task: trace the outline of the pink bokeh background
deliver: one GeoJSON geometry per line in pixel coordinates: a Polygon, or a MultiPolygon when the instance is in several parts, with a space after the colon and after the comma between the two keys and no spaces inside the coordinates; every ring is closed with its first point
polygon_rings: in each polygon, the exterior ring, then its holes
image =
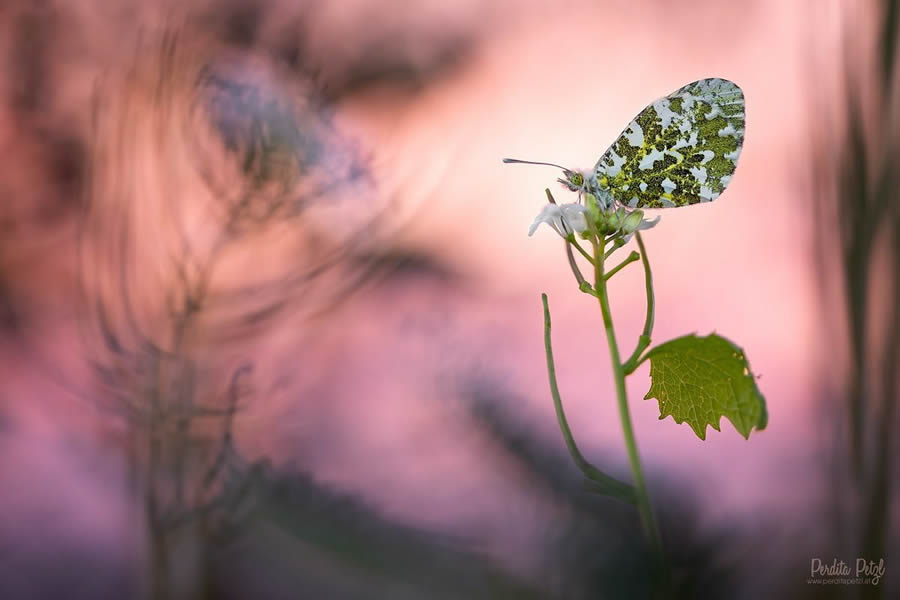
{"type": "MultiPolygon", "coordinates": [[[[377,201],[392,200],[393,248],[424,254],[450,267],[464,283],[452,286],[439,280],[368,287],[313,320],[301,315],[269,332],[254,347],[263,395],[242,414],[237,431],[240,447],[253,456],[268,456],[275,462],[300,461],[322,482],[360,494],[391,517],[448,531],[476,532],[483,544],[511,563],[528,565],[540,531],[522,524],[553,521],[554,506],[524,489],[521,473],[491,456],[492,439],[473,431],[455,383],[462,372],[498,379],[521,403],[509,409],[540,438],[563,452],[547,384],[542,334],[541,291],[549,294],[558,377],[573,433],[587,455],[626,474],[622,442],[599,310],[573,283],[559,239],[547,228],[528,238],[527,227],[544,202],[544,186],[563,198],[550,168],[502,165],[505,155],[588,168],[642,106],[690,81],[717,75],[741,85],[747,101],[746,140],[738,169],[726,193],[713,204],[660,212],[662,222],[644,236],[655,275],[657,343],[689,332],[722,334],[744,348],[768,403],[769,427],[745,440],[725,421],[702,442],[687,425],[659,420],[656,402],[641,400],[649,384],[646,364],[627,383],[641,457],[650,471],[682,481],[704,499],[705,517],[712,525],[763,513],[799,514],[822,499],[825,471],[817,468],[821,442],[820,402],[822,370],[841,368],[841,350],[823,346],[821,292],[814,269],[808,147],[811,128],[819,127],[809,73],[816,61],[837,55],[840,3],[760,1],[750,3],[571,2],[550,6],[512,2],[435,4],[399,19],[399,28],[472,29],[479,41],[458,63],[418,91],[380,86],[344,100],[335,108],[338,125],[372,154],[377,201]]],[[[127,433],[91,405],[76,325],[81,317],[71,300],[73,230],[63,223],[53,238],[30,241],[5,257],[19,292],[39,314],[26,339],[0,342],[0,402],[16,435],[0,440],[0,479],[5,480],[0,518],[16,523],[40,522],[73,537],[88,536],[112,547],[135,537],[133,511],[116,486],[127,479],[127,464],[117,453],[127,433]]],[[[631,351],[644,316],[642,273],[636,265],[614,279],[612,307],[622,348],[631,351]]],[[[3,180],[27,208],[42,184],[26,153],[18,153],[3,180]]],[[[78,37],[73,70],[87,78],[107,61],[100,50],[119,41],[78,37]]],[[[352,31],[357,15],[374,10],[362,1],[356,9],[343,3],[323,26],[352,31]]],[[[91,86],[77,78],[61,82],[62,97],[83,108],[91,86]]],[[[9,151],[22,134],[10,116],[0,112],[0,146],[9,151]]],[[[109,17],[87,2],[77,11],[87,32],[109,17]]]]}

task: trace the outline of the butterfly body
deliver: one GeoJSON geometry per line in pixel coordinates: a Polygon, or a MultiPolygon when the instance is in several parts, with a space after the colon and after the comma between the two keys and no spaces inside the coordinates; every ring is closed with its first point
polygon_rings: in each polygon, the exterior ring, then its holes
{"type": "MultiPolygon", "coordinates": [[[[560,179],[561,183],[581,196],[587,193],[594,195],[602,206],[609,209],[615,204],[629,208],[658,208],[677,207],[715,200],[731,181],[743,145],[745,120],[743,92],[737,85],[725,79],[711,78],[695,81],[648,105],[628,125],[589,172],[562,168],[566,179],[560,179]]],[[[525,162],[505,158],[503,162],[525,162]]]]}

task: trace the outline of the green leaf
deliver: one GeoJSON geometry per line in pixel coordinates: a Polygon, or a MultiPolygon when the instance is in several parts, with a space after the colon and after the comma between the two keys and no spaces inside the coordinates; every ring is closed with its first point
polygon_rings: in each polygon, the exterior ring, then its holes
{"type": "Polygon", "coordinates": [[[651,386],[644,399],[658,398],[661,420],[670,414],[677,423],[687,422],[702,441],[706,439],[706,425],[711,425],[716,431],[720,431],[720,417],[726,417],[746,440],[752,429],[764,430],[768,419],[765,400],[757,387],[755,379],[742,349],[723,337],[713,334],[706,337],[698,337],[692,334],[666,342],[651,349],[645,357],[650,359],[651,386]]]}

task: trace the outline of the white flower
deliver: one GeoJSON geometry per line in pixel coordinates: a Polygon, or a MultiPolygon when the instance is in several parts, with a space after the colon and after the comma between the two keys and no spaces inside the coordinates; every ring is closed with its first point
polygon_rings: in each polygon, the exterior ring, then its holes
{"type": "Polygon", "coordinates": [[[534,220],[529,229],[529,237],[533,234],[541,223],[546,223],[554,229],[558,234],[564,238],[573,233],[579,233],[587,230],[587,221],[585,215],[587,210],[583,205],[576,203],[559,204],[547,203],[534,220]]]}

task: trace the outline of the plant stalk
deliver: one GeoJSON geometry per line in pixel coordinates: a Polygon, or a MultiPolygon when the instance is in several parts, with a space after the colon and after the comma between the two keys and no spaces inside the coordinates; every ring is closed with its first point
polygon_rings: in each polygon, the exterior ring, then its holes
{"type": "Polygon", "coordinates": [[[559,426],[570,454],[574,462],[588,480],[597,484],[594,489],[607,495],[615,497],[635,505],[634,491],[631,485],[621,482],[601,471],[584,458],[576,444],[564,412],[557,382],[551,342],[551,321],[547,296],[545,292],[542,297],[545,327],[545,346],[549,383],[559,426]]]}
{"type": "Polygon", "coordinates": [[[634,372],[642,361],[641,354],[650,346],[654,321],[655,307],[655,299],[652,280],[652,275],[645,247],[640,232],[636,232],[635,237],[639,248],[641,260],[644,268],[645,276],[646,312],[644,327],[638,343],[635,349],[629,358],[623,364],[623,369],[626,376],[634,372]]]}
{"type": "Polygon", "coordinates": [[[608,299],[607,284],[604,274],[605,247],[594,241],[595,266],[594,273],[595,287],[602,314],[613,369],[620,419],[631,470],[634,482],[637,505],[645,535],[654,550],[663,557],[661,538],[649,498],[630,415],[625,384],[625,375],[618,348],[608,299]]]}

